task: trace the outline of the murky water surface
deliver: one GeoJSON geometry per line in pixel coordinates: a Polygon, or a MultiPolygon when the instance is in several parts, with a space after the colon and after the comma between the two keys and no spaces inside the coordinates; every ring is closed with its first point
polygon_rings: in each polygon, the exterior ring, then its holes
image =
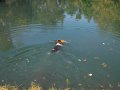
{"type": "Polygon", "coordinates": [[[14,85],[16,82],[20,87],[29,85],[33,81],[37,82],[45,88],[49,87],[55,83],[56,86],[62,88],[66,87],[66,83],[68,83],[69,87],[76,88],[84,87],[87,88],[94,88],[98,87],[103,88],[120,88],[120,11],[120,4],[119,0],[117,1],[107,0],[99,1],[99,3],[95,1],[73,0],[74,1],[65,0],[67,1],[61,0],[36,0],[32,1],[24,0],[24,2],[20,1],[12,0],[7,0],[4,2],[0,2],[0,84],[9,84],[14,85]],[[51,50],[55,45],[53,41],[58,39],[63,39],[71,43],[64,44],[61,50],[57,53],[51,54],[51,50]]]}

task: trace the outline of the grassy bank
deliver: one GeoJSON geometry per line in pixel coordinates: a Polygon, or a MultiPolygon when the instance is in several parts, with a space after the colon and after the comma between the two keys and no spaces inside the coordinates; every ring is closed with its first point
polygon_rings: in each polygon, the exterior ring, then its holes
{"type": "MultiPolygon", "coordinates": [[[[4,85],[0,85],[0,90],[44,90],[46,89],[44,89],[39,85],[33,82],[32,82],[30,86],[31,87],[19,89],[18,86],[4,85]]],[[[120,86],[116,87],[110,87],[112,86],[106,87],[101,86],[101,87],[94,88],[86,87],[87,88],[83,87],[80,87],[79,90],[116,90],[120,90],[120,86]]],[[[66,88],[57,88],[54,86],[50,87],[46,90],[78,90],[78,89],[73,88],[69,88],[67,85],[66,88]]]]}
{"type": "MultiPolygon", "coordinates": [[[[33,82],[32,82],[29,88],[25,89],[27,88],[23,88],[22,90],[44,90],[42,87],[37,84],[33,82]]],[[[21,90],[17,87],[19,86],[15,86],[5,85],[0,85],[0,90],[21,90]]],[[[50,90],[71,90],[68,88],[62,89],[58,89],[54,86],[53,86],[48,89],[50,90]]]]}
{"type": "MultiPolygon", "coordinates": [[[[18,87],[19,86],[14,86],[6,85],[2,85],[1,87],[0,85],[0,90],[19,90],[18,87]]],[[[32,82],[30,87],[28,89],[24,88],[22,89],[25,90],[43,90],[42,87],[41,87],[35,83],[33,82],[32,82]]]]}

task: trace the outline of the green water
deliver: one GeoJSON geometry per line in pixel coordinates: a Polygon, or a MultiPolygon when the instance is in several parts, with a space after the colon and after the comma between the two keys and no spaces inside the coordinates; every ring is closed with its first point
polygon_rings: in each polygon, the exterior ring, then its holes
{"type": "Polygon", "coordinates": [[[116,90],[120,88],[119,84],[120,82],[120,11],[120,1],[118,0],[114,1],[114,0],[97,1],[93,0],[48,0],[8,0],[4,1],[0,3],[0,84],[9,84],[13,85],[17,84],[20,87],[28,86],[32,81],[36,82],[43,86],[43,88],[47,88],[51,86],[55,83],[56,87],[62,88],[66,87],[66,80],[68,80],[69,87],[75,88],[76,90],[81,88],[86,88],[86,90],[89,88],[99,88],[103,85],[104,88],[112,89],[116,90]],[[55,46],[53,41],[59,39],[63,39],[71,43],[64,44],[60,52],[51,54],[51,49],[55,46]],[[92,72],[93,76],[87,76],[92,72]]]}

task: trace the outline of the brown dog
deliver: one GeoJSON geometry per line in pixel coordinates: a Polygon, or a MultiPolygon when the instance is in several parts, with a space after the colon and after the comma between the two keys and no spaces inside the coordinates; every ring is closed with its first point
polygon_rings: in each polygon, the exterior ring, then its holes
{"type": "Polygon", "coordinates": [[[59,51],[63,45],[65,41],[63,40],[56,40],[55,42],[56,44],[52,50],[52,53],[55,52],[59,51]]]}

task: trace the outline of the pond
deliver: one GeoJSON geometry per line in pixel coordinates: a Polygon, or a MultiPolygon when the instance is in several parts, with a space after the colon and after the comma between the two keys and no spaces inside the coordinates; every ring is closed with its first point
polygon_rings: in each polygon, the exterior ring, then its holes
{"type": "Polygon", "coordinates": [[[68,83],[69,88],[74,88],[77,90],[81,88],[88,90],[88,88],[94,89],[99,88],[108,88],[106,89],[112,88],[116,89],[116,90],[120,88],[120,39],[120,4],[119,0],[113,1],[115,0],[103,0],[99,1],[91,0],[65,0],[67,1],[61,0],[33,0],[35,1],[29,0],[8,0],[4,1],[0,3],[0,84],[8,84],[13,85],[17,84],[20,87],[27,87],[33,81],[40,84],[43,88],[47,89],[53,85],[59,88],[65,88],[68,83]],[[59,39],[63,39],[69,42],[69,43],[64,44],[62,48],[59,52],[55,53],[51,53],[51,49],[55,46],[54,40],[58,40],[59,39]]]}

